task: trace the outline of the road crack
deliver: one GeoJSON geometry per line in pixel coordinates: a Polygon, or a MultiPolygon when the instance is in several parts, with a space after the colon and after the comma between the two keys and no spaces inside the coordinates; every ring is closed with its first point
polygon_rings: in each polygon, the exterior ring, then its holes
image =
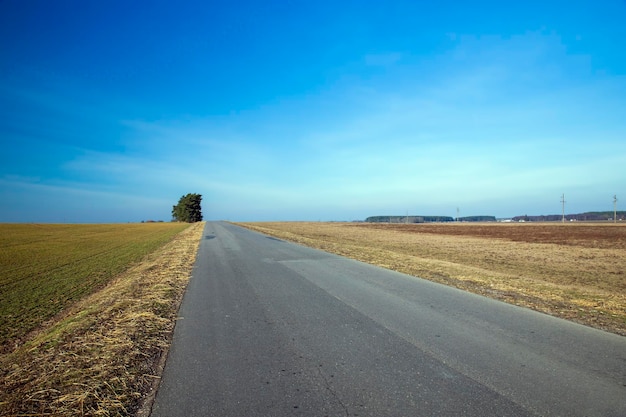
{"type": "Polygon", "coordinates": [[[346,417],[349,417],[349,412],[348,407],[344,404],[340,398],[331,386],[330,380],[328,379],[322,370],[322,364],[320,364],[318,368],[318,371],[320,376],[324,382],[326,388],[341,406],[344,410],[346,417]]]}

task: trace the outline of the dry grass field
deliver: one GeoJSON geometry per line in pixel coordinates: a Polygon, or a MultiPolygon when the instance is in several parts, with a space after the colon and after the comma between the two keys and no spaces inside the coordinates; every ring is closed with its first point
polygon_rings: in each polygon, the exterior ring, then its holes
{"type": "Polygon", "coordinates": [[[241,225],[270,235],[459,288],[620,334],[626,336],[626,224],[573,223],[473,224],[394,224],[275,222],[271,223],[246,223],[241,225]]]}
{"type": "Polygon", "coordinates": [[[4,320],[2,324],[5,338],[9,338],[4,351],[0,353],[0,416],[117,416],[140,415],[142,403],[149,397],[159,377],[163,357],[168,348],[178,307],[192,270],[204,223],[191,224],[96,225],[2,225],[2,305],[4,320]],[[9,303],[28,304],[13,306],[9,303]],[[29,290],[38,296],[29,295],[29,290]]]}

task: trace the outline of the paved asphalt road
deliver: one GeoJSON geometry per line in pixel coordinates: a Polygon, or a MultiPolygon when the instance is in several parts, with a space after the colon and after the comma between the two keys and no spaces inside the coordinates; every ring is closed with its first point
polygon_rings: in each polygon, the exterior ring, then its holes
{"type": "Polygon", "coordinates": [[[152,417],[169,416],[499,416],[626,416],[626,338],[596,330],[422,280],[271,238],[225,223],[207,223],[194,272],[182,304],[163,378],[153,408],[152,417]]]}

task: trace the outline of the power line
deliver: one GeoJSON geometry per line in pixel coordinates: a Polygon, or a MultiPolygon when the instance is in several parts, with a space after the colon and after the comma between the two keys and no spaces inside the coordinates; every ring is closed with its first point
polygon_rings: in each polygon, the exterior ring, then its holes
{"type": "Polygon", "coordinates": [[[617,203],[618,199],[617,198],[615,194],[613,198],[614,210],[614,215],[613,219],[615,224],[617,221],[617,214],[616,216],[617,208],[617,203]]]}
{"type": "Polygon", "coordinates": [[[564,224],[565,220],[565,211],[564,209],[566,201],[565,200],[564,194],[563,193],[561,197],[562,209],[562,221],[564,224]]]}

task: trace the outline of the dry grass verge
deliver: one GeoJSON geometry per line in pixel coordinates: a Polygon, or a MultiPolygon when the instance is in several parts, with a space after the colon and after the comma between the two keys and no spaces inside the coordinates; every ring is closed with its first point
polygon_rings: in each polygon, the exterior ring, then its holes
{"type": "Polygon", "coordinates": [[[337,223],[274,222],[239,224],[251,229],[280,238],[473,292],[626,336],[626,225],[572,224],[477,224],[406,225],[337,223]]]}
{"type": "Polygon", "coordinates": [[[124,416],[136,414],[158,378],[160,359],[168,348],[177,310],[194,263],[204,224],[195,223],[177,235],[173,240],[149,255],[139,264],[114,279],[104,288],[73,305],[61,319],[12,352],[0,356],[0,416],[124,416]]]}

